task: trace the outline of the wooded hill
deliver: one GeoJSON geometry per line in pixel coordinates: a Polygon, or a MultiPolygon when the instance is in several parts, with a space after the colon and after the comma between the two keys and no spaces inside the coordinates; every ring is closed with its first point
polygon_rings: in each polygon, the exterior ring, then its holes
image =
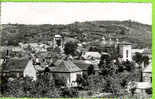
{"type": "Polygon", "coordinates": [[[135,44],[136,47],[152,47],[152,27],[151,25],[143,24],[138,22],[130,21],[132,20],[129,20],[125,21],[95,21],[79,22],[75,22],[71,24],[63,25],[62,24],[58,25],[45,24],[39,25],[34,25],[14,24],[2,24],[1,44],[4,45],[8,44],[9,45],[17,45],[19,41],[20,42],[41,42],[53,40],[52,39],[55,34],[60,34],[64,36],[65,37],[70,37],[75,38],[81,41],[91,41],[93,40],[102,38],[102,36],[106,36],[107,39],[109,37],[114,38],[118,38],[121,40],[125,40],[135,44]]]}

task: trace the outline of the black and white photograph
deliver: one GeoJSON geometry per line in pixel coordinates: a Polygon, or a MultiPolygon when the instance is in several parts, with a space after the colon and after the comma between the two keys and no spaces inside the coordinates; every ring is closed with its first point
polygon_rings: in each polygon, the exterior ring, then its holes
{"type": "Polygon", "coordinates": [[[147,98],[152,99],[152,3],[138,3],[100,2],[59,2],[2,2],[0,5],[0,77],[0,97],[16,97],[45,98],[79,98],[116,98],[123,99],[127,98],[138,99],[142,99],[147,98]]]}

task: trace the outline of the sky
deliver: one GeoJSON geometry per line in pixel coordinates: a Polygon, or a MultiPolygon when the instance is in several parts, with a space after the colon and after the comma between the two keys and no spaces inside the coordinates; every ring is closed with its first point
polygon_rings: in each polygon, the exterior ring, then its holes
{"type": "Polygon", "coordinates": [[[4,24],[10,23],[27,24],[69,24],[75,22],[75,21],[80,22],[88,21],[103,20],[121,20],[119,21],[127,20],[131,20],[139,22],[146,24],[152,24],[152,4],[150,3],[34,3],[23,3],[15,2],[17,3],[9,2],[3,2],[1,6],[1,23],[4,24]]]}

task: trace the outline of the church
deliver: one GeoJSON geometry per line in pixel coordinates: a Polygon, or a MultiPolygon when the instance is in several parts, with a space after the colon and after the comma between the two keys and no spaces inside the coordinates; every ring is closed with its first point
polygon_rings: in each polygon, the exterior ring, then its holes
{"type": "Polygon", "coordinates": [[[105,52],[111,54],[113,54],[110,52],[116,51],[113,53],[117,53],[122,59],[122,61],[128,61],[126,60],[131,61],[132,61],[132,44],[128,42],[124,41],[120,41],[117,39],[113,40],[110,38],[106,39],[103,35],[102,39],[97,41],[92,44],[94,46],[95,46],[103,52],[105,52]]]}

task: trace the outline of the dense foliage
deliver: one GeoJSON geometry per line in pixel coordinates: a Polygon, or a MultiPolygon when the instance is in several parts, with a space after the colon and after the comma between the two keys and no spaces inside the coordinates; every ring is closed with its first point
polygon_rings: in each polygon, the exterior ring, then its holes
{"type": "Polygon", "coordinates": [[[76,54],[77,44],[76,42],[67,42],[65,45],[64,51],[66,55],[70,55],[74,56],[76,54]]]}
{"type": "Polygon", "coordinates": [[[7,85],[5,86],[7,86],[3,93],[4,96],[7,97],[59,97],[59,92],[57,88],[55,88],[54,81],[49,79],[49,75],[47,73],[45,74],[39,75],[37,80],[35,81],[34,81],[30,78],[28,77],[15,79],[11,81],[9,79],[7,85]]]}

